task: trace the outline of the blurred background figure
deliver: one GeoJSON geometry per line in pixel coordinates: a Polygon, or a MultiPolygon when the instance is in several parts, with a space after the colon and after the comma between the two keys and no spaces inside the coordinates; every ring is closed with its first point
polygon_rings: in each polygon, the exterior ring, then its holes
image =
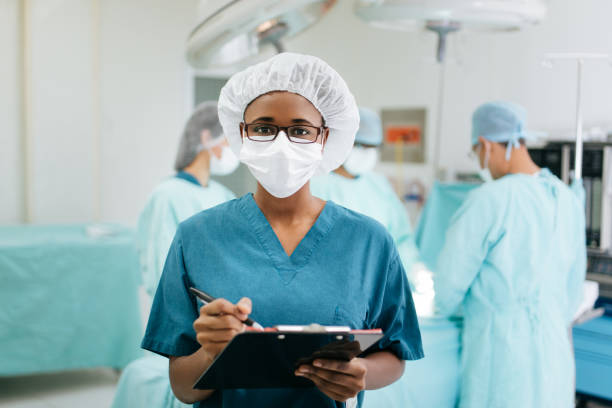
{"type": "Polygon", "coordinates": [[[533,162],[524,143],[532,136],[525,130],[526,110],[520,106],[505,101],[483,104],[473,114],[472,146],[489,181],[472,191],[452,218],[434,275],[435,301],[437,312],[448,316],[462,306],[464,321],[460,407],[544,407],[572,407],[574,399],[574,365],[572,348],[568,332],[579,304],[586,270],[585,218],[583,204],[572,190],[547,169],[541,169],[533,162]]]}
{"type": "Polygon", "coordinates": [[[162,273],[167,253],[179,223],[199,212],[234,198],[234,193],[219,183],[210,179],[210,175],[226,175],[235,171],[240,163],[231,150],[223,134],[217,115],[217,102],[207,101],[198,105],[185,126],[178,149],[175,165],[176,175],[164,181],[153,190],[138,220],[138,246],[144,287],[149,295],[153,296],[162,273]]]}
{"type": "Polygon", "coordinates": [[[385,226],[394,239],[405,269],[409,275],[418,258],[418,253],[415,245],[409,218],[405,208],[385,176],[374,171],[379,159],[379,147],[383,142],[383,130],[381,120],[377,113],[372,110],[363,107],[359,109],[360,119],[359,129],[356,135],[354,146],[349,156],[342,166],[330,173],[324,176],[313,178],[311,182],[311,188],[312,194],[323,199],[332,201],[347,208],[371,217],[385,226]]]}
{"type": "MultiPolygon", "coordinates": [[[[207,101],[198,105],[186,124],[180,142],[174,168],[177,174],[161,183],[152,193],[139,218],[137,242],[140,255],[140,262],[144,287],[149,296],[154,296],[161,275],[168,251],[179,223],[199,212],[234,198],[234,194],[221,184],[210,179],[210,175],[226,175],[232,173],[239,166],[239,161],[230,149],[219,122],[216,101],[207,101]]],[[[188,407],[174,397],[169,383],[167,359],[147,352],[147,356],[135,361],[128,365],[122,374],[112,408],[156,408],[188,407]]]]}

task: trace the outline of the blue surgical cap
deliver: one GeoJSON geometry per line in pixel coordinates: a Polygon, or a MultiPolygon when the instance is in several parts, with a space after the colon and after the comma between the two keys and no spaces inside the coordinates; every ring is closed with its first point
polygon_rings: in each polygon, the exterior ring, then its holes
{"type": "Polygon", "coordinates": [[[382,144],[383,138],[383,133],[381,120],[378,114],[372,110],[360,107],[359,110],[360,119],[359,128],[355,137],[355,142],[367,145],[377,146],[382,144]]]}
{"type": "Polygon", "coordinates": [[[513,148],[519,148],[521,139],[528,140],[534,138],[535,134],[524,129],[527,114],[525,108],[517,104],[503,101],[496,101],[483,104],[474,112],[472,119],[472,145],[476,145],[480,136],[493,142],[503,143],[508,142],[508,147],[506,153],[506,160],[509,160],[513,148]]]}

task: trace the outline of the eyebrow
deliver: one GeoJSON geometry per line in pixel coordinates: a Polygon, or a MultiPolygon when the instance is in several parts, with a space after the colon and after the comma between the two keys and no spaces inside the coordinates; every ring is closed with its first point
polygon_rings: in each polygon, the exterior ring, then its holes
{"type": "MultiPolygon", "coordinates": [[[[259,117],[253,120],[251,123],[264,122],[268,122],[273,123],[275,118],[271,117],[265,116],[263,117],[259,117]]],[[[292,119],[291,122],[297,124],[307,124],[316,127],[313,123],[305,119],[299,118],[295,118],[297,119],[292,119]]]]}
{"type": "Polygon", "coordinates": [[[253,123],[262,121],[263,122],[274,122],[274,118],[272,117],[260,117],[255,119],[251,122],[253,123]]]}
{"type": "Polygon", "coordinates": [[[313,123],[305,119],[294,119],[293,118],[292,123],[301,124],[308,124],[312,126],[316,126],[313,123]]]}

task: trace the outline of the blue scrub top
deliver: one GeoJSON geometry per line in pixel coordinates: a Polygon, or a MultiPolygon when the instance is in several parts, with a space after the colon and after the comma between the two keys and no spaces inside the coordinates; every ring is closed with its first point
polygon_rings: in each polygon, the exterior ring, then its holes
{"type": "MultiPolygon", "coordinates": [[[[223,297],[234,303],[244,296],[251,297],[253,304],[252,318],[265,326],[284,324],[301,324],[346,325],[352,328],[382,328],[385,334],[376,347],[392,352],[402,360],[415,360],[423,357],[420,332],[408,282],[392,238],[378,222],[328,201],[314,224],[290,257],[286,254],[272,228],[254,200],[252,193],[199,213],[180,224],[168,255],[161,280],[156,293],[142,347],[158,354],[176,356],[190,355],[199,349],[192,324],[199,315],[198,305],[188,291],[188,286],[194,286],[216,297],[223,297]]],[[[343,403],[333,401],[315,388],[307,389],[274,389],[218,390],[207,400],[201,402],[195,407],[243,407],[247,406],[276,407],[343,407],[343,403]]],[[[362,392],[358,398],[360,407],[363,396],[362,392]]]]}

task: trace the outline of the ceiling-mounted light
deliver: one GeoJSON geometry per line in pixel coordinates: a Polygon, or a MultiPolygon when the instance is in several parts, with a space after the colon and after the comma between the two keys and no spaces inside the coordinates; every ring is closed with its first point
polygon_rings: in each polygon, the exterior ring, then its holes
{"type": "Polygon", "coordinates": [[[525,26],[540,22],[546,15],[547,8],[544,0],[356,0],[355,13],[363,20],[372,25],[380,28],[398,30],[413,30],[423,28],[436,32],[439,36],[438,59],[440,63],[444,56],[445,40],[448,33],[462,29],[485,31],[508,31],[517,30],[525,26]]]}
{"type": "Polygon", "coordinates": [[[544,0],[356,0],[355,13],[365,21],[384,28],[405,30],[417,27],[428,21],[451,21],[460,23],[464,26],[480,30],[515,30],[527,25],[540,22],[546,15],[547,8],[544,0]]]}
{"type": "Polygon", "coordinates": [[[218,0],[210,1],[201,0],[199,8],[201,12],[199,23],[189,36],[187,43],[187,59],[193,67],[204,69],[235,67],[247,61],[249,57],[260,55],[271,50],[283,52],[282,40],[293,37],[315,23],[336,4],[336,0],[218,0]]]}

